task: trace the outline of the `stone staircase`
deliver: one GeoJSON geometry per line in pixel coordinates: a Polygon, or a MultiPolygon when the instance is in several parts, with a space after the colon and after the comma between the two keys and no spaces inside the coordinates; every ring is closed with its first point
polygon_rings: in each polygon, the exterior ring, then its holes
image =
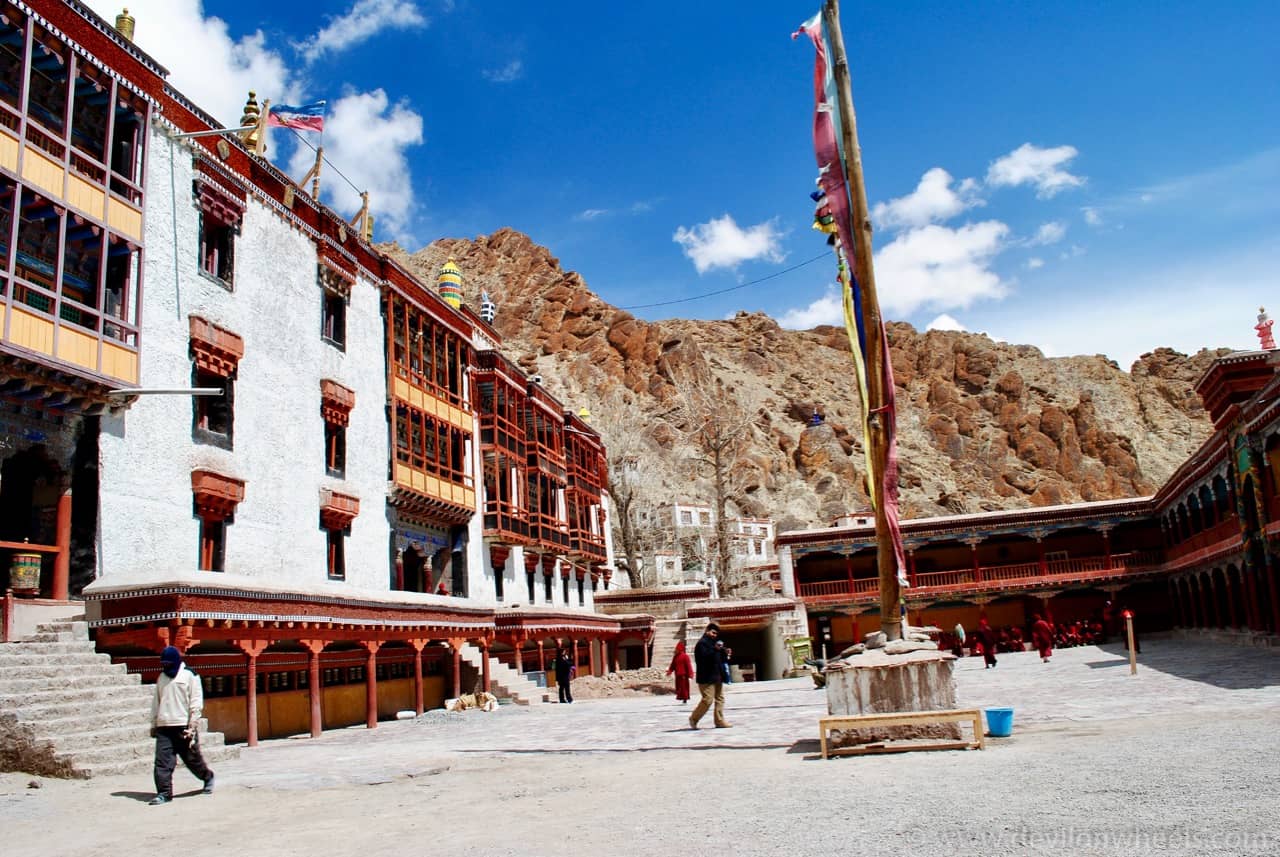
{"type": "MultiPolygon", "coordinates": [[[[519,705],[539,705],[552,699],[548,690],[525,678],[514,669],[502,663],[495,658],[490,657],[489,661],[491,693],[500,698],[509,698],[519,705]]],[[[484,654],[480,648],[467,643],[459,650],[462,661],[481,673],[483,669],[484,654]]]]}
{"type": "Polygon", "coordinates": [[[691,656],[693,648],[706,621],[694,622],[683,619],[662,619],[656,621],[650,662],[653,667],[665,670],[671,663],[678,642],[684,640],[688,651],[691,656]],[[688,639],[688,635],[695,624],[697,628],[695,636],[692,640],[688,639]]]}
{"type": "MultiPolygon", "coordinates": [[[[39,626],[35,635],[23,642],[0,644],[0,771],[18,771],[47,776],[73,778],[148,772],[153,766],[154,741],[150,736],[150,706],[155,687],[141,684],[139,676],[128,674],[124,664],[112,664],[108,655],[97,653],[84,621],[64,621],[39,626]]],[[[201,722],[201,750],[210,763],[239,756],[239,748],[225,746],[221,733],[206,732],[208,722],[201,722]]]]}

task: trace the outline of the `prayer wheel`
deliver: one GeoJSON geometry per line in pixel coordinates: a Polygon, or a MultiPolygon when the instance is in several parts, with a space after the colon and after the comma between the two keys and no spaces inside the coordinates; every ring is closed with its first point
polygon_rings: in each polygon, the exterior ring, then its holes
{"type": "Polygon", "coordinates": [[[42,557],[39,553],[18,553],[13,556],[11,561],[10,580],[11,587],[16,593],[25,594],[39,594],[42,557]]]}

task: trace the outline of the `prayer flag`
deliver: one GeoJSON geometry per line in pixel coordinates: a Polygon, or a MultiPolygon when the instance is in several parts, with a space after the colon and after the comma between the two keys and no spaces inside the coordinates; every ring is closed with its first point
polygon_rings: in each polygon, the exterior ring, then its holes
{"type": "Polygon", "coordinates": [[[267,126],[284,127],[322,132],[323,128],[326,102],[320,101],[310,104],[301,106],[279,105],[272,105],[269,110],[267,126]]]}

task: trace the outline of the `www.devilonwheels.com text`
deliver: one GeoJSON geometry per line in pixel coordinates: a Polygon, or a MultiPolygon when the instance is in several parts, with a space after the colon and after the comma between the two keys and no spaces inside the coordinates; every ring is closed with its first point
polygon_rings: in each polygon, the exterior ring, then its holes
{"type": "Polygon", "coordinates": [[[1047,849],[1088,849],[1111,850],[1126,854],[1161,853],[1171,849],[1191,851],[1228,849],[1244,854],[1280,854],[1280,835],[1244,831],[1208,832],[1183,828],[1161,829],[1121,829],[1101,830],[1070,827],[1037,829],[1023,827],[988,831],[962,831],[931,828],[915,828],[904,832],[903,837],[907,845],[925,847],[975,848],[992,847],[1031,847],[1047,849]]]}

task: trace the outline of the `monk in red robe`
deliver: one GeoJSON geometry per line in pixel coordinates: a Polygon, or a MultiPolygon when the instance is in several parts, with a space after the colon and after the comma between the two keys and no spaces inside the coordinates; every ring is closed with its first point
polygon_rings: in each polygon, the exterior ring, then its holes
{"type": "Polygon", "coordinates": [[[676,647],[674,656],[666,674],[675,676],[675,689],[677,700],[686,704],[690,698],[690,680],[694,675],[694,670],[691,658],[686,649],[685,641],[679,641],[676,647]]]}
{"type": "Polygon", "coordinates": [[[1043,662],[1048,663],[1052,653],[1053,641],[1053,630],[1050,624],[1037,613],[1033,617],[1032,636],[1033,642],[1038,650],[1043,662]]]}

